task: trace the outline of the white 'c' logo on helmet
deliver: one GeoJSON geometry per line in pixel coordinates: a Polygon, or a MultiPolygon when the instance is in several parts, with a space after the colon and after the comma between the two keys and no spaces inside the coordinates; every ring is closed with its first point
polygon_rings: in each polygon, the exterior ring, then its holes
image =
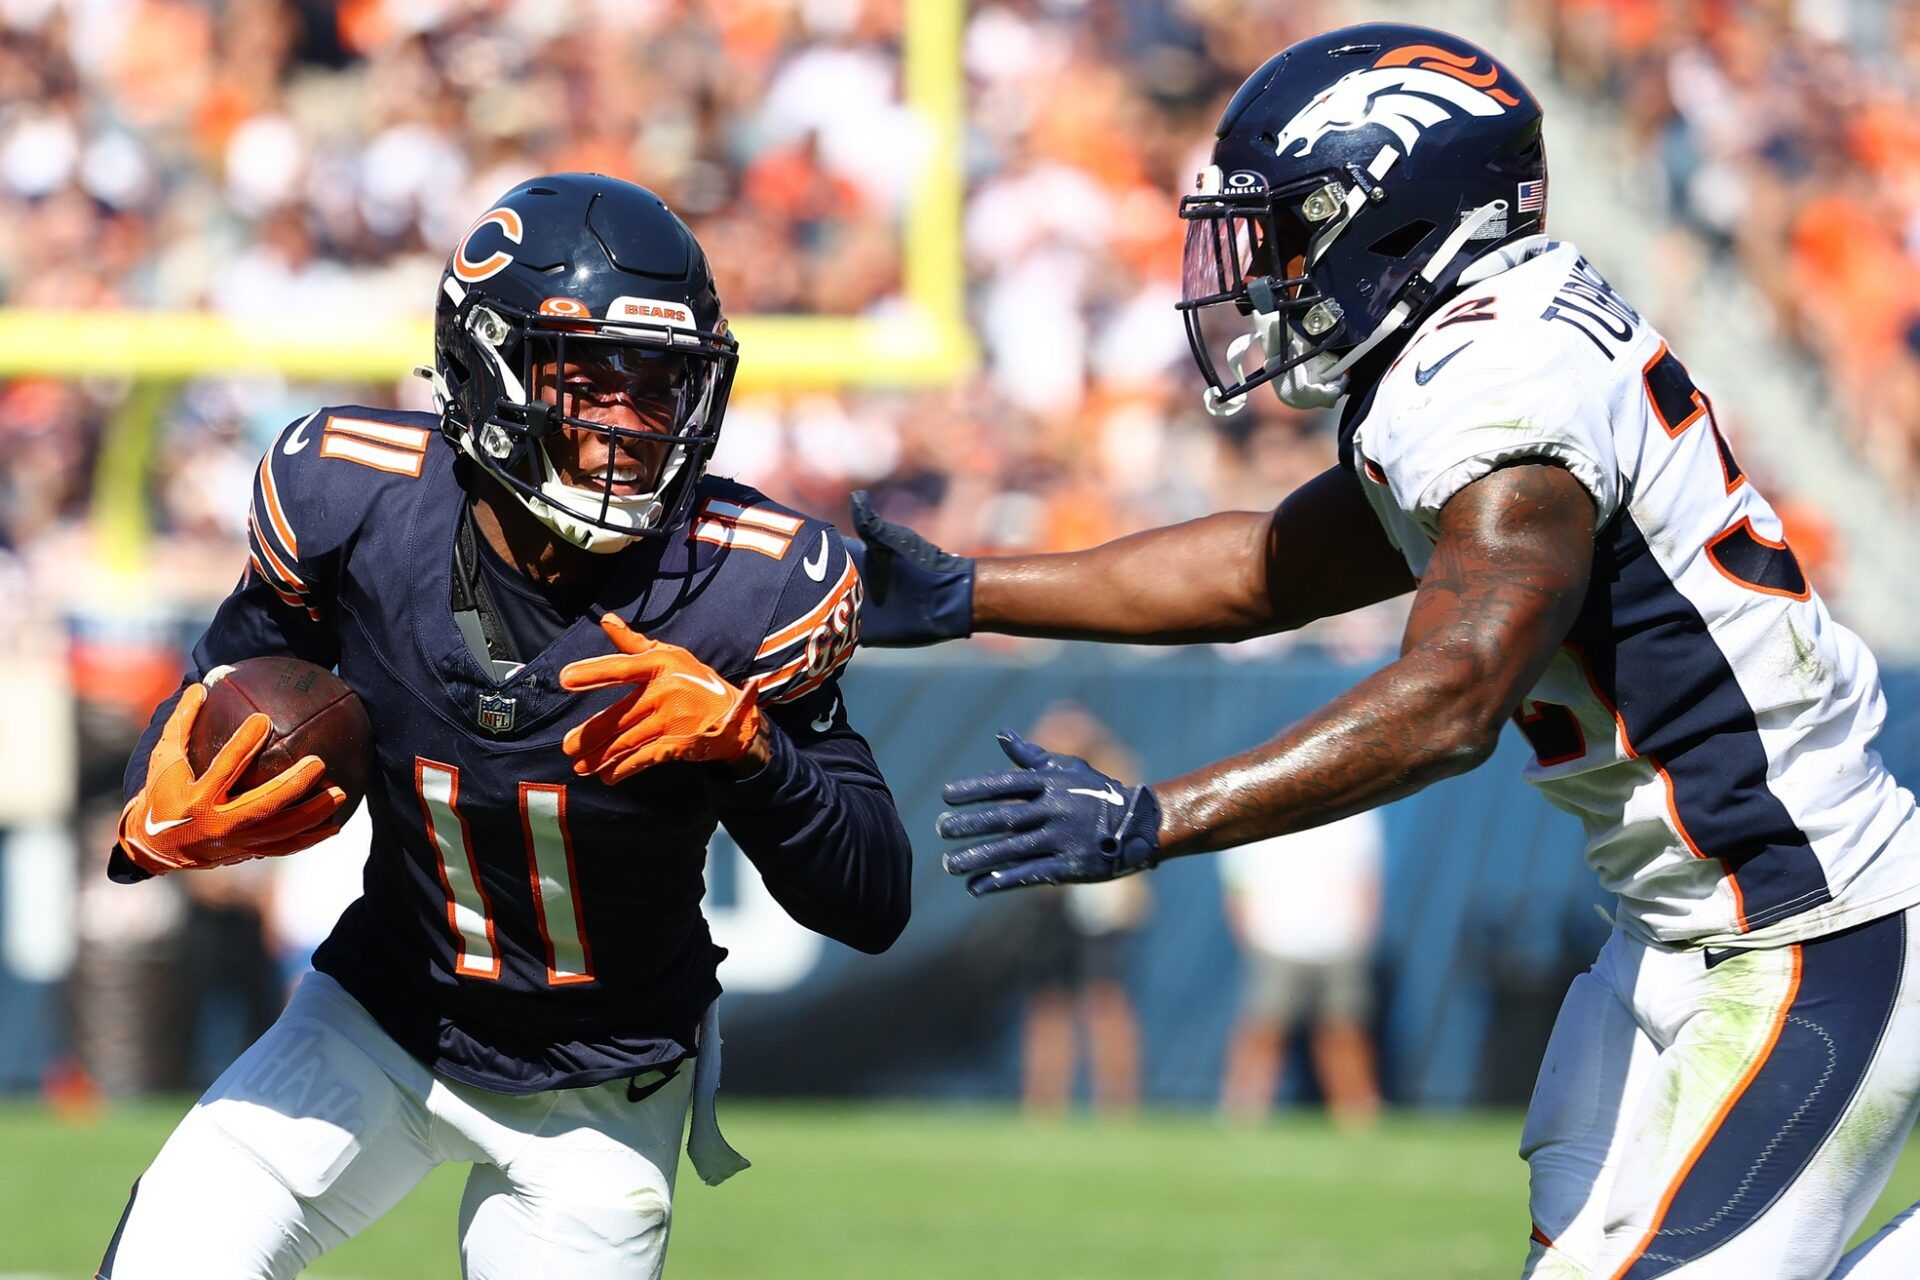
{"type": "Polygon", "coordinates": [[[522,241],[523,227],[520,215],[511,208],[502,207],[491,210],[477,221],[462,238],[453,254],[452,269],[455,276],[463,282],[474,283],[487,279],[505,269],[513,260],[513,255],[503,250],[496,251],[481,261],[475,262],[468,256],[468,247],[474,236],[486,225],[497,225],[506,239],[516,245],[522,241]]]}

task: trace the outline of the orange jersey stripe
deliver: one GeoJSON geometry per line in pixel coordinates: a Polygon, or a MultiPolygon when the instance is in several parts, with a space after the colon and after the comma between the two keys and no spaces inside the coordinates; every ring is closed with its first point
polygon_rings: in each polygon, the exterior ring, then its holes
{"type": "Polygon", "coordinates": [[[752,679],[749,684],[762,702],[781,703],[793,701],[819,688],[836,675],[849,659],[852,653],[850,648],[832,662],[825,670],[808,676],[790,688],[782,687],[803,671],[809,657],[804,653],[773,671],[752,679]]]}
{"type": "MultiPolygon", "coordinates": [[[[1615,723],[1621,748],[1630,759],[1641,761],[1653,768],[1663,785],[1667,812],[1677,834],[1695,857],[1703,859],[1714,857],[1700,847],[1680,815],[1673,781],[1664,764],[1654,757],[1643,755],[1633,744],[1624,720],[1617,708],[1601,689],[1585,651],[1577,645],[1569,643],[1561,646],[1574,655],[1595,698],[1609,711],[1615,723]]],[[[1736,929],[1743,934],[1750,929],[1744,908],[1744,898],[1730,864],[1723,858],[1714,858],[1720,865],[1734,899],[1736,929]]]]}
{"type": "Polygon", "coordinates": [[[769,697],[767,701],[784,703],[797,700],[819,688],[836,675],[841,667],[845,665],[848,657],[844,655],[835,661],[825,670],[808,678],[791,689],[781,691],[769,697]]]}
{"type": "Polygon", "coordinates": [[[257,554],[249,551],[249,561],[254,571],[274,592],[282,601],[292,607],[298,608],[303,607],[303,601],[280,584],[265,570],[257,554]]]}
{"type": "Polygon", "coordinates": [[[318,621],[322,618],[318,610],[302,598],[288,591],[265,570],[258,557],[250,549],[248,558],[251,569],[286,604],[291,607],[304,610],[312,620],[318,621]]]}
{"type": "Polygon", "coordinates": [[[270,464],[271,456],[270,452],[261,462],[260,471],[262,492],[265,498],[270,521],[289,554],[297,558],[299,554],[297,540],[281,504],[270,464]]]}
{"type": "Polygon", "coordinates": [[[1644,762],[1654,769],[1665,787],[1669,814],[1676,829],[1683,841],[1696,857],[1704,858],[1708,857],[1687,830],[1677,811],[1671,778],[1664,766],[1657,758],[1643,755],[1633,744],[1623,717],[1612,701],[1601,689],[1585,651],[1578,646],[1569,643],[1562,646],[1574,655],[1594,696],[1609,712],[1615,723],[1621,748],[1629,759],[1644,762]]]}
{"type": "Polygon", "coordinates": [[[250,532],[259,549],[284,584],[296,591],[304,593],[309,589],[297,573],[279,557],[268,540],[262,536],[254,512],[250,510],[248,521],[250,532]]]}
{"type": "Polygon", "coordinates": [[[855,587],[855,571],[850,560],[824,600],[806,615],[770,634],[760,647],[755,657],[765,657],[802,639],[827,618],[855,587]]]}
{"type": "Polygon", "coordinates": [[[1796,999],[1801,979],[1803,957],[1802,946],[1791,945],[1792,968],[1786,995],[1773,1016],[1765,1043],[1718,1109],[1664,1193],[1643,1237],[1614,1273],[1611,1280],[1621,1280],[1643,1255],[1656,1237],[1678,1191],[1735,1105],[1751,1085],[1770,1058],[1796,999]]]}
{"type": "Polygon", "coordinates": [[[774,670],[751,678],[749,683],[756,692],[763,694],[790,679],[805,666],[806,658],[804,653],[774,670]]]}

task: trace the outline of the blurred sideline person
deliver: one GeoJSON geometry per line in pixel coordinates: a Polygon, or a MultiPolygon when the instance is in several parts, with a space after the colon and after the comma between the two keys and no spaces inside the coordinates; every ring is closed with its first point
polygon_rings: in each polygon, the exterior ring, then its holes
{"type": "MultiPolygon", "coordinates": [[[[179,639],[169,617],[124,602],[108,605],[117,593],[101,590],[81,596],[65,618],[64,652],[67,678],[73,690],[72,725],[76,833],[80,858],[74,967],[65,989],[75,1062],[60,1073],[83,1094],[91,1083],[111,1099],[189,1089],[190,1038],[179,1033],[183,993],[177,981],[191,899],[179,884],[162,883],[134,892],[121,891],[100,876],[103,850],[111,845],[123,798],[120,784],[127,756],[137,743],[149,708],[172,691],[180,676],[179,639]]],[[[79,544],[66,568],[81,582],[97,583],[86,544],[79,544]]]]}
{"type": "Polygon", "coordinates": [[[283,653],[339,670],[371,717],[374,757],[367,802],[373,845],[361,894],[326,938],[280,1019],[201,1097],[136,1184],[98,1271],[105,1280],[288,1278],[377,1219],[443,1162],[471,1165],[457,1223],[461,1273],[474,1280],[657,1278],[663,1267],[682,1143],[708,1183],[746,1167],[717,1129],[719,958],[699,906],[708,839],[722,822],[785,910],[805,926],[870,953],[887,949],[908,920],[910,849],[877,765],[848,720],[836,682],[858,631],[859,580],[835,531],[706,472],[738,359],[703,250],[652,192],[597,174],[555,174],[521,183],[483,213],[454,248],[439,283],[432,385],[439,416],[353,406],[316,410],[281,433],[254,477],[248,568],[194,649],[187,684],[157,709],[131,760],[110,877],[127,882],[306,850],[339,831],[344,796],[313,755],[245,793],[231,790],[266,738],[267,716],[250,716],[197,776],[184,749],[213,673],[247,657],[283,653]]]}
{"type": "MultiPolygon", "coordinates": [[[[1511,70],[1483,49],[1439,30],[1376,22],[1293,44],[1250,76],[1221,117],[1211,162],[1179,210],[1188,225],[1181,310],[1210,409],[1229,414],[1264,385],[1295,408],[1341,405],[1340,461],[1266,513],[1225,513],[1070,553],[966,561],[855,505],[871,599],[866,641],[918,644],[980,631],[1123,642],[1234,641],[1414,593],[1398,658],[1266,743],[1174,779],[1137,787],[1004,732],[1011,769],[948,784],[945,865],[977,895],[1030,885],[1099,880],[1317,825],[1383,804],[1485,762],[1510,721],[1534,749],[1525,776],[1585,824],[1589,863],[1618,900],[1615,934],[1569,990],[1545,1055],[1521,1141],[1531,1171],[1529,1277],[1826,1278],[1886,1183],[1920,1102],[1920,814],[1871,746],[1887,713],[1874,656],[1830,615],[1678,355],[1575,247],[1546,235],[1547,178],[1540,106],[1511,70]]],[[[1846,1255],[1849,1280],[1920,1275],[1920,1213],[1846,1255]]]]}
{"type": "Polygon", "coordinates": [[[268,864],[236,865],[220,876],[181,876],[186,908],[179,941],[180,955],[172,986],[178,1001],[171,1033],[183,1041],[187,1084],[194,1090],[204,1089],[232,1059],[269,1029],[284,1007],[287,991],[280,980],[271,925],[275,875],[268,864]]]}
{"type": "Polygon", "coordinates": [[[1252,1123],[1268,1116],[1284,1072],[1288,1037],[1304,1025],[1319,1085],[1333,1120],[1346,1129],[1364,1129],[1377,1115],[1380,1099],[1369,1025],[1373,1007],[1371,953],[1378,932],[1384,831],[1377,811],[1369,811],[1319,827],[1222,851],[1220,869],[1228,924],[1243,954],[1241,1010],[1232,1033],[1222,1087],[1222,1111],[1232,1120],[1252,1123]]]}
{"type": "Polygon", "coordinates": [[[188,897],[177,883],[161,882],[130,892],[100,877],[100,850],[112,846],[120,808],[88,803],[79,810],[77,831],[92,857],[84,860],[77,899],[77,945],[73,969],[64,989],[72,1043],[73,1061],[57,1068],[62,1090],[86,1098],[94,1089],[114,1099],[186,1090],[188,1043],[179,1033],[177,968],[188,897]]]}
{"type": "MultiPolygon", "coordinates": [[[[1023,1104],[1030,1115],[1060,1114],[1071,1102],[1080,1035],[1084,1031],[1092,1108],[1105,1113],[1136,1109],[1140,1096],[1139,1030],[1125,978],[1129,945],[1150,914],[1151,894],[1143,880],[1134,879],[1095,884],[1073,884],[1051,889],[1034,924],[1033,955],[1025,970],[1034,986],[1026,1001],[1023,1049],[1023,1104]]],[[[1072,745],[1071,750],[1117,775],[1136,776],[1137,768],[1107,728],[1077,703],[1063,702],[1051,707],[1033,727],[1034,736],[1072,745]]]]}

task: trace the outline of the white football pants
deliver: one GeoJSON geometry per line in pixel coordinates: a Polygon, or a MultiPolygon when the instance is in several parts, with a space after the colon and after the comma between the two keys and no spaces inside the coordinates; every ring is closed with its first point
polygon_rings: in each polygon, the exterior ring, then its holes
{"type": "MultiPolygon", "coordinates": [[[[1920,907],[1831,935],[1762,951],[1673,950],[1648,946],[1617,932],[1568,992],[1541,1066],[1521,1146],[1530,1167],[1533,1241],[1524,1274],[1537,1280],[1753,1280],[1826,1280],[1885,1183],[1920,1107],[1920,907]]],[[[1920,1275],[1919,1233],[1891,1230],[1847,1259],[1854,1280],[1920,1275]],[[1908,1261],[1887,1270],[1903,1247],[1908,1261]]]]}
{"type": "MultiPolygon", "coordinates": [[[[472,1163],[458,1222],[463,1275],[470,1280],[531,1280],[535,1277],[623,1280],[661,1275],[669,1230],[673,1184],[692,1086],[691,1063],[638,1103],[628,1101],[628,1080],[515,1097],[467,1087],[435,1074],[395,1043],[336,982],[317,972],[304,978],[278,1022],[219,1078],[173,1133],[136,1188],[99,1273],[110,1280],[282,1280],[367,1227],[445,1160],[472,1163]]],[[[660,1078],[657,1072],[639,1077],[637,1093],[660,1078]]]]}

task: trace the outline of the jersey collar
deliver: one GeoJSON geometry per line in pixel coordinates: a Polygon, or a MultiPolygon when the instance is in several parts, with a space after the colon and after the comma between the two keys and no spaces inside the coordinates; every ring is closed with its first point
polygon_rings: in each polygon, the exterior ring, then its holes
{"type": "Polygon", "coordinates": [[[1456,287],[1463,287],[1481,282],[1559,247],[1559,242],[1544,234],[1537,234],[1509,242],[1486,252],[1467,266],[1457,278],[1456,287]]]}

